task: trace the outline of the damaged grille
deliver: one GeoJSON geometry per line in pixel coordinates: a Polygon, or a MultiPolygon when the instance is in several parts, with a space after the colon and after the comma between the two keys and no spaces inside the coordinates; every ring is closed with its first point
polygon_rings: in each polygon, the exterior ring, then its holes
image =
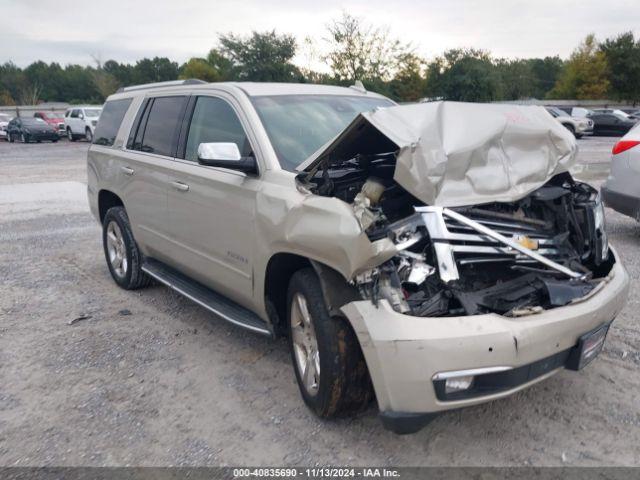
{"type": "MultiPolygon", "coordinates": [[[[515,265],[529,265],[538,263],[538,260],[477,230],[473,227],[444,214],[449,210],[439,208],[425,207],[417,209],[422,217],[434,247],[442,280],[446,282],[460,279],[459,266],[500,262],[508,262],[515,265]]],[[[484,212],[478,209],[471,209],[464,212],[466,218],[503,236],[515,243],[548,259],[555,263],[566,263],[570,261],[571,254],[563,245],[566,236],[554,234],[545,222],[532,219],[513,220],[492,212],[484,212]]]]}

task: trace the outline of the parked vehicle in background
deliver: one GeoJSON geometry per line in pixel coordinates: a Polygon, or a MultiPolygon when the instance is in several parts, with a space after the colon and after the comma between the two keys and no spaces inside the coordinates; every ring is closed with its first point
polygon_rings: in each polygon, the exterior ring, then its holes
{"type": "Polygon", "coordinates": [[[559,122],[573,134],[576,138],[580,138],[584,135],[593,133],[593,121],[587,118],[578,118],[569,116],[567,112],[556,107],[545,107],[548,112],[559,122]]]}
{"type": "Polygon", "coordinates": [[[577,150],[575,139],[540,107],[439,102],[400,105],[364,89],[307,84],[239,83],[202,84],[186,81],[125,88],[108,98],[87,157],[89,206],[102,227],[104,257],[114,282],[123,289],[139,289],[156,279],[239,327],[268,336],[287,336],[294,372],[303,401],[320,417],[328,418],[360,411],[375,397],[385,427],[399,433],[416,432],[441,412],[509,396],[565,368],[579,370],[601,352],[609,325],[625,303],[630,278],[608,243],[599,191],[572,178],[569,170],[577,150]]]}
{"type": "Polygon", "coordinates": [[[7,128],[8,124],[11,120],[11,116],[8,115],[3,113],[0,113],[0,139],[3,139],[8,141],[7,128]]]}
{"type": "Polygon", "coordinates": [[[8,140],[11,142],[19,141],[23,143],[28,143],[33,141],[40,142],[44,140],[56,142],[60,139],[56,129],[51,126],[41,119],[30,117],[22,118],[16,117],[9,122],[7,129],[8,140]]]}
{"type": "Polygon", "coordinates": [[[624,111],[629,117],[630,118],[637,121],[640,120],[640,109],[625,109],[624,111]]]}
{"type": "Polygon", "coordinates": [[[621,213],[640,221],[640,123],[632,129],[615,144],[612,150],[611,167],[609,175],[601,190],[602,197],[606,205],[621,213]]]}
{"type": "Polygon", "coordinates": [[[635,116],[620,109],[602,108],[593,109],[594,114],[612,114],[636,121],[639,119],[635,116]]]}
{"type": "Polygon", "coordinates": [[[35,112],[33,116],[41,119],[54,128],[55,128],[60,136],[64,136],[66,134],[65,127],[64,118],[63,114],[53,112],[39,111],[35,112]]]}
{"type": "Polygon", "coordinates": [[[596,112],[588,117],[593,121],[593,135],[612,136],[620,136],[626,134],[636,123],[635,121],[630,119],[625,115],[614,113],[600,113],[596,112]]]}
{"type": "Polygon", "coordinates": [[[65,113],[64,121],[65,125],[65,131],[67,136],[70,141],[75,141],[79,139],[84,138],[90,142],[93,140],[96,126],[102,110],[102,106],[77,106],[68,109],[65,113]]]}
{"type": "Polygon", "coordinates": [[[572,117],[579,118],[584,118],[593,113],[594,112],[590,109],[582,107],[560,107],[556,107],[564,111],[572,117]]]}

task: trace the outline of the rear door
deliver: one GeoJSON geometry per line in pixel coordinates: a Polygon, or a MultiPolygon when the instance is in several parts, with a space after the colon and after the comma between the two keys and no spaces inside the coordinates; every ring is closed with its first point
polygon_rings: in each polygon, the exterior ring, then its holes
{"type": "Polygon", "coordinates": [[[171,239],[177,247],[173,259],[175,266],[197,280],[242,304],[249,305],[252,301],[252,268],[255,237],[254,225],[256,193],[260,185],[259,176],[226,169],[200,165],[197,160],[197,151],[199,143],[216,142],[234,142],[243,156],[254,155],[246,128],[248,123],[231,97],[225,97],[221,92],[220,96],[199,96],[191,98],[178,155],[169,174],[168,207],[171,239]]]}
{"type": "MultiPolygon", "coordinates": [[[[184,114],[187,98],[184,94],[151,98],[144,101],[135,120],[123,155],[119,159],[116,174],[120,175],[122,196],[134,234],[146,255],[165,261],[172,257],[171,244],[168,239],[167,196],[168,173],[171,168],[177,145],[178,133],[184,114]]],[[[103,124],[109,117],[110,112],[105,107],[96,132],[96,143],[101,142],[103,124]]]]}

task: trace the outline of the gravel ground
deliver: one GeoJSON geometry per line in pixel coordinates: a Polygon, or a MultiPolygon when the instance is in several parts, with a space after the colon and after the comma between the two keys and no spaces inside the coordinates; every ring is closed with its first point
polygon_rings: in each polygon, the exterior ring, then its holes
{"type": "MultiPolygon", "coordinates": [[[[103,258],[99,227],[89,213],[85,193],[87,144],[62,141],[57,144],[0,144],[0,448],[0,465],[97,465],[309,465],[320,464],[383,465],[640,465],[640,330],[638,326],[640,258],[640,227],[633,221],[609,210],[607,220],[612,243],[618,248],[633,280],[629,302],[613,325],[601,357],[582,372],[563,371],[544,382],[502,401],[444,414],[417,435],[396,436],[383,429],[373,408],[353,420],[321,421],[308,412],[299,395],[284,340],[271,341],[234,328],[160,285],[137,292],[122,291],[112,282],[103,258]]],[[[580,141],[580,164],[606,166],[613,139],[589,138],[580,141]]]]}

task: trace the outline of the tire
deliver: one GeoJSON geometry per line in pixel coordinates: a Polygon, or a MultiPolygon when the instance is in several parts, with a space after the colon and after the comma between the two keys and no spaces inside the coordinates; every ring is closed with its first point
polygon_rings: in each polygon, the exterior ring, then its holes
{"type": "Polygon", "coordinates": [[[67,136],[68,140],[73,142],[76,141],[76,138],[72,132],[72,130],[68,127],[67,126],[66,133],[67,131],[67,136]]]}
{"type": "Polygon", "coordinates": [[[57,143],[58,141],[58,139],[52,139],[52,143],[57,143]]]}
{"type": "Polygon", "coordinates": [[[85,139],[89,142],[91,143],[93,139],[93,135],[90,129],[88,128],[86,128],[85,133],[85,139]]]}
{"type": "Polygon", "coordinates": [[[575,137],[575,128],[570,124],[564,124],[565,128],[567,128],[575,137]]]}
{"type": "Polygon", "coordinates": [[[9,133],[8,136],[8,140],[10,143],[14,143],[15,140],[13,135],[9,133]]]}
{"type": "Polygon", "coordinates": [[[581,139],[583,136],[583,134],[576,134],[578,133],[574,134],[575,138],[577,139],[581,139]]]}
{"type": "Polygon", "coordinates": [[[151,282],[151,278],[141,270],[142,260],[142,255],[136,243],[131,230],[129,221],[124,207],[119,206],[110,208],[106,213],[103,223],[103,244],[106,262],[113,279],[122,289],[133,290],[148,286],[151,282]]]}
{"type": "Polygon", "coordinates": [[[344,416],[364,410],[373,398],[373,391],[367,367],[358,340],[347,320],[329,315],[323,296],[319,279],[312,268],[307,268],[298,271],[292,276],[288,291],[288,307],[287,318],[290,352],[297,382],[304,401],[310,409],[320,417],[329,418],[344,416]],[[307,356],[307,369],[303,367],[305,352],[310,352],[307,356]],[[305,307],[308,314],[305,321],[305,307]],[[305,379],[305,371],[309,372],[305,379]]]}

